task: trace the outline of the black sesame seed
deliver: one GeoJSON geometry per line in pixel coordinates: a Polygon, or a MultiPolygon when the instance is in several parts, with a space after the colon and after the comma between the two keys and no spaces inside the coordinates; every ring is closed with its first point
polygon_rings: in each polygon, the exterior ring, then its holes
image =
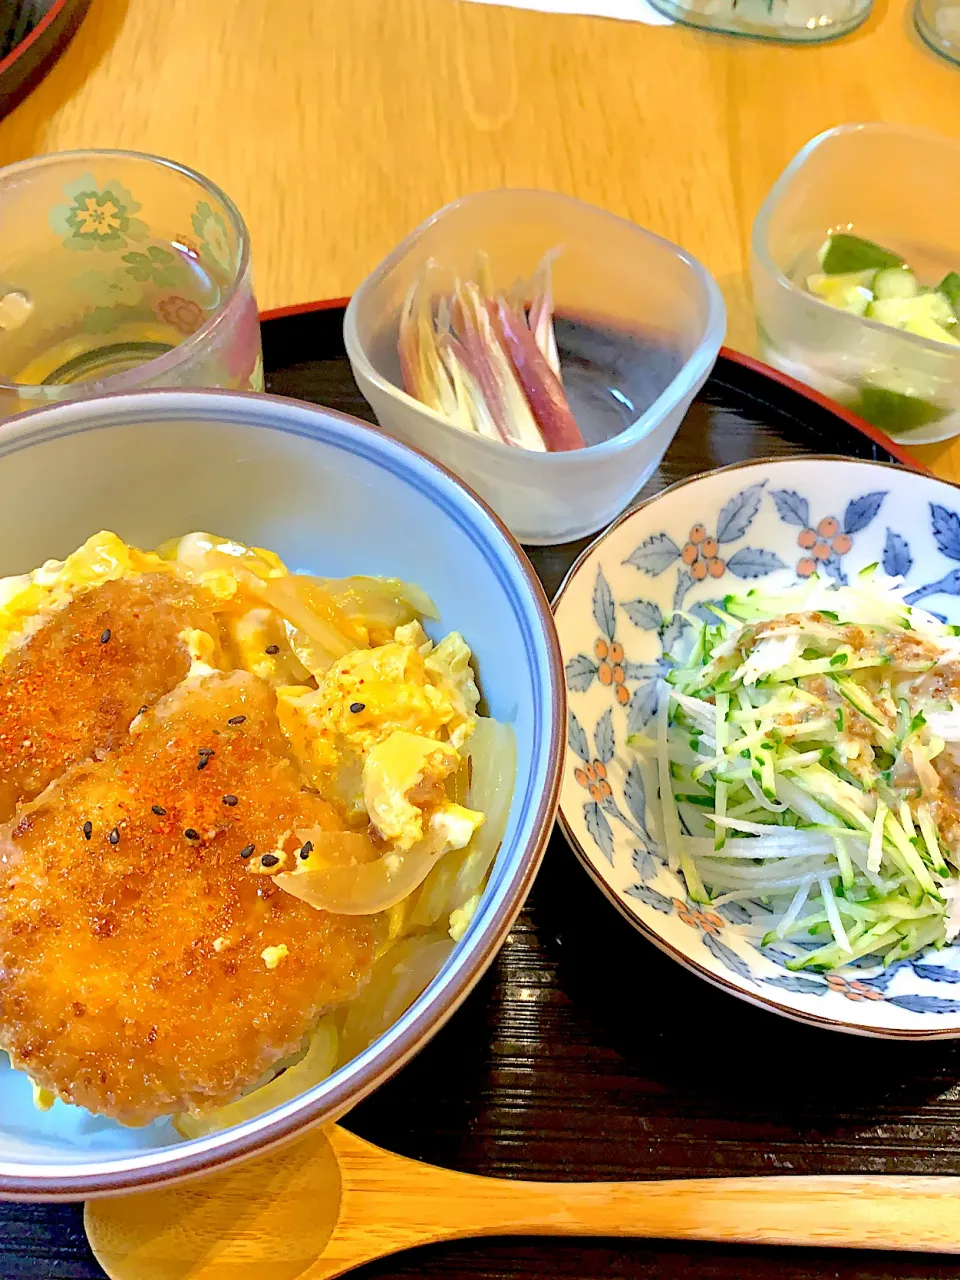
{"type": "Polygon", "coordinates": [[[300,856],[304,859],[308,858],[315,846],[311,840],[307,840],[302,847],[300,851],[300,856]]]}
{"type": "Polygon", "coordinates": [[[253,855],[255,849],[255,845],[251,843],[243,848],[240,852],[240,858],[246,859],[253,855]]]}
{"type": "Polygon", "coordinates": [[[280,860],[278,856],[269,852],[261,857],[261,865],[268,868],[272,868],[278,864],[280,860]]]}
{"type": "Polygon", "coordinates": [[[227,723],[230,725],[241,725],[246,719],[246,715],[237,715],[228,719],[227,723]]]}
{"type": "Polygon", "coordinates": [[[111,631],[108,627],[102,633],[100,637],[100,643],[105,644],[110,641],[111,635],[111,631]]]}
{"type": "Polygon", "coordinates": [[[166,816],[167,810],[159,805],[156,804],[152,806],[152,813],[158,816],[166,816]]]}
{"type": "Polygon", "coordinates": [[[188,828],[184,830],[184,836],[189,840],[199,840],[199,832],[192,828],[188,828]]]}
{"type": "Polygon", "coordinates": [[[198,762],[197,766],[197,770],[201,771],[206,768],[209,762],[210,756],[202,756],[198,762]]]}
{"type": "Polygon", "coordinates": [[[356,714],[365,710],[365,704],[361,702],[352,702],[349,708],[351,712],[356,714]]]}
{"type": "Polygon", "coordinates": [[[198,748],[198,755],[205,757],[209,757],[216,754],[214,749],[207,747],[198,748]]]}
{"type": "Polygon", "coordinates": [[[92,822],[88,820],[89,821],[84,822],[82,829],[84,837],[88,840],[90,840],[92,835],[92,822]]]}
{"type": "Polygon", "coordinates": [[[232,807],[238,805],[238,797],[231,794],[222,796],[222,803],[228,807],[232,807]]]}
{"type": "Polygon", "coordinates": [[[119,829],[115,826],[108,835],[108,839],[111,845],[117,845],[120,840],[120,834],[119,829]]]}
{"type": "Polygon", "coordinates": [[[279,653],[279,644],[272,644],[266,647],[265,652],[270,655],[274,655],[279,653]]]}

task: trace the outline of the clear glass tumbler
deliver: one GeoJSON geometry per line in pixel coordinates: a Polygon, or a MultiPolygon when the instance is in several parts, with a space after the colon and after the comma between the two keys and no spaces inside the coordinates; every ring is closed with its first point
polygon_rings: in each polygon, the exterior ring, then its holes
{"type": "Polygon", "coordinates": [[[792,43],[816,43],[839,38],[859,26],[871,12],[872,0],[651,0],[655,8],[673,20],[700,28],[721,33],[792,43]]]}
{"type": "Polygon", "coordinates": [[[0,169],[0,419],[47,403],[119,391],[167,386],[263,389],[259,325],[251,278],[249,236],[240,214],[227,196],[205,178],[169,160],[131,152],[91,151],[52,154],[0,169]]]}
{"type": "Polygon", "coordinates": [[[935,51],[960,66],[960,0],[915,0],[914,17],[916,27],[923,40],[935,51]]]}

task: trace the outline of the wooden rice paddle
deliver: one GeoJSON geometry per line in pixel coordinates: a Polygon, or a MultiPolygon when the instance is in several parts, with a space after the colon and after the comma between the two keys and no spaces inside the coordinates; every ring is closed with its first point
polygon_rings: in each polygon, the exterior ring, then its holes
{"type": "Polygon", "coordinates": [[[323,1280],[381,1256],[435,1241],[491,1235],[622,1236],[756,1243],[960,1252],[960,1177],[861,1176],[757,1177],[597,1183],[509,1181],[450,1172],[386,1152],[333,1125],[244,1164],[170,1188],[87,1202],[85,1228],[95,1255],[112,1280],[323,1280]]]}

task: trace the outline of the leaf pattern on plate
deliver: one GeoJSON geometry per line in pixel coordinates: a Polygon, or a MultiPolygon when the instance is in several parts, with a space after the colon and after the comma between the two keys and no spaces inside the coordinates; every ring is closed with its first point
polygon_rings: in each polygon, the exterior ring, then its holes
{"type": "Polygon", "coordinates": [[[641,765],[638,760],[634,759],[629,766],[624,782],[624,795],[629,811],[638,824],[646,828],[646,789],[641,765]]]}
{"type": "Polygon", "coordinates": [[[647,848],[634,848],[631,861],[634,869],[642,882],[653,879],[659,870],[658,862],[647,848]]]}
{"type": "Polygon", "coordinates": [[[682,570],[678,575],[672,603],[674,611],[680,609],[687,594],[694,584],[694,580],[691,574],[686,570],[682,570]]]}
{"type": "Polygon", "coordinates": [[[886,997],[889,1004],[914,1013],[934,1013],[943,1014],[960,1012],[960,1000],[952,1000],[937,996],[910,993],[886,997]]]}
{"type": "Polygon", "coordinates": [[[766,575],[776,570],[786,568],[784,561],[775,552],[759,548],[743,548],[732,555],[727,562],[727,568],[739,578],[752,579],[766,575]]]}
{"type": "Polygon", "coordinates": [[[931,503],[930,508],[933,535],[940,552],[949,559],[960,560],[960,515],[939,504],[931,503]]]}
{"type": "Polygon", "coordinates": [[[787,523],[793,524],[801,527],[806,527],[810,525],[809,504],[806,498],[791,490],[770,491],[781,519],[787,523]]]}
{"type": "Polygon", "coordinates": [[[680,547],[665,533],[659,533],[651,536],[644,540],[627,559],[624,563],[629,564],[649,576],[658,576],[679,559],[681,554],[680,547]]]}
{"type": "Polygon", "coordinates": [[[645,728],[656,713],[658,704],[658,681],[650,681],[645,684],[640,684],[634,692],[628,705],[627,736],[640,732],[645,728]]]}
{"type": "Polygon", "coordinates": [[[664,624],[663,616],[659,606],[652,602],[645,600],[638,599],[624,602],[622,607],[626,615],[635,625],[644,630],[654,630],[659,631],[664,624]]]}
{"type": "Polygon", "coordinates": [[[602,568],[598,568],[593,598],[593,610],[595,619],[600,630],[608,640],[612,640],[615,633],[615,608],[612,592],[604,576],[602,568]]]}
{"type": "Polygon", "coordinates": [[[823,562],[823,568],[826,574],[841,585],[848,585],[848,579],[839,557],[834,555],[823,562]]]}
{"type": "Polygon", "coordinates": [[[913,564],[913,560],[908,543],[905,538],[888,528],[882,556],[882,565],[884,572],[890,576],[901,576],[906,577],[910,572],[913,564]]]}
{"type": "Polygon", "coordinates": [[[960,972],[941,965],[926,964],[920,958],[909,961],[914,972],[918,977],[935,982],[945,982],[951,984],[960,984],[960,972]]]}
{"type": "Polygon", "coordinates": [[[752,979],[753,975],[749,965],[738,954],[725,944],[714,934],[704,933],[703,938],[704,946],[728,969],[742,978],[752,979]]]}
{"type": "Polygon", "coordinates": [[[672,617],[670,622],[663,630],[661,634],[662,647],[665,659],[669,658],[672,651],[679,640],[683,632],[689,625],[686,619],[678,613],[672,617]]]}
{"type": "Polygon", "coordinates": [[[595,738],[597,757],[602,763],[607,764],[613,759],[615,742],[612,720],[612,711],[609,707],[602,716],[596,727],[595,738]]]}
{"type": "Polygon", "coordinates": [[[662,663],[648,664],[625,661],[623,665],[627,680],[634,681],[657,679],[662,675],[662,663]]]}
{"type": "Polygon", "coordinates": [[[609,861],[613,861],[613,833],[608,821],[600,805],[595,802],[589,802],[584,805],[584,818],[588,830],[609,861]]]}
{"type": "Polygon", "coordinates": [[[887,495],[887,491],[875,491],[851,500],[846,507],[843,522],[843,532],[847,535],[852,535],[861,531],[867,527],[877,515],[887,495]]]}
{"type": "Polygon", "coordinates": [[[598,665],[585,654],[578,654],[567,661],[565,668],[565,674],[568,687],[575,692],[584,692],[590,686],[597,675],[598,665]]]}
{"type": "Polygon", "coordinates": [[[737,540],[742,537],[753,522],[759,509],[766,480],[744,489],[729,500],[721,509],[717,519],[716,532],[716,541],[722,544],[737,540]]]}
{"type": "Polygon", "coordinates": [[[823,997],[828,994],[829,989],[826,984],[817,982],[813,980],[791,975],[785,975],[764,978],[765,985],[796,994],[805,994],[823,997]]]}
{"type": "Polygon", "coordinates": [[[575,714],[571,710],[568,714],[568,735],[567,740],[570,748],[583,762],[589,762],[589,748],[586,735],[575,714]]]}
{"type": "Polygon", "coordinates": [[[711,626],[718,624],[719,620],[713,608],[724,610],[724,599],[700,600],[689,609],[690,615],[711,626]]]}
{"type": "Polygon", "coordinates": [[[625,894],[642,902],[653,909],[665,914],[671,914],[675,909],[672,900],[646,884],[636,884],[624,890],[625,894]]]}
{"type": "Polygon", "coordinates": [[[953,570],[942,578],[927,584],[908,594],[904,598],[907,603],[912,605],[932,595],[942,594],[955,596],[960,594],[960,570],[953,570]]]}
{"type": "Polygon", "coordinates": [[[721,916],[729,922],[735,924],[747,924],[751,921],[752,917],[750,913],[745,907],[738,903],[734,902],[731,902],[720,905],[716,909],[721,916]]]}

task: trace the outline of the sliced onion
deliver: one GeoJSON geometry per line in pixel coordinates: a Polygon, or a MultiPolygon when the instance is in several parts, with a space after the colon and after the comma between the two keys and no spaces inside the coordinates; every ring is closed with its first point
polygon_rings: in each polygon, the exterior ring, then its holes
{"type": "Polygon", "coordinates": [[[315,643],[318,655],[329,654],[328,666],[354,648],[366,646],[366,640],[358,637],[346,619],[342,619],[329,597],[323,600],[319,592],[315,592],[309,604],[304,598],[298,578],[291,576],[248,584],[253,593],[288,620],[315,643]]]}
{"type": "Polygon", "coordinates": [[[339,1065],[346,1063],[367,1047],[392,1025],[426,988],[444,965],[456,945],[448,938],[432,933],[402,939],[376,961],[370,980],[359,996],[349,1007],[341,1030],[339,1065]]]}
{"type": "Polygon", "coordinates": [[[214,569],[225,569],[233,573],[240,567],[259,578],[264,579],[287,572],[283,563],[274,553],[201,532],[197,532],[161,545],[157,552],[165,559],[174,559],[187,567],[201,572],[214,569]]]}
{"type": "Polygon", "coordinates": [[[356,618],[369,623],[379,623],[392,629],[423,617],[436,620],[440,616],[431,597],[419,586],[398,579],[354,576],[342,579],[304,579],[314,583],[328,594],[342,612],[351,618],[356,618]]]}
{"type": "Polygon", "coordinates": [[[206,1136],[254,1118],[297,1097],[329,1076],[335,1067],[339,1052],[339,1036],[334,1015],[327,1015],[318,1024],[305,1055],[296,1063],[267,1083],[231,1103],[214,1111],[199,1115],[183,1114],[174,1118],[174,1126],[184,1138],[196,1138],[206,1136]]]}
{"type": "Polygon", "coordinates": [[[434,866],[445,842],[445,832],[433,829],[425,838],[405,853],[391,851],[380,855],[368,837],[359,833],[328,833],[319,831],[297,834],[313,840],[315,848],[308,861],[298,861],[296,871],[277,874],[275,881],[281,888],[317,909],[345,915],[371,915],[390,909],[418,888],[434,866]],[[349,837],[354,837],[352,861],[327,861],[326,865],[311,867],[315,857],[324,858],[329,850],[335,850],[334,857],[342,857],[349,837]]]}
{"type": "Polygon", "coordinates": [[[512,727],[486,717],[478,717],[474,733],[463,748],[469,782],[463,795],[459,794],[463,781],[463,771],[458,771],[454,788],[456,801],[484,813],[487,819],[463,850],[450,851],[438,862],[426,880],[410,915],[412,927],[431,927],[469,901],[483,885],[505,834],[516,782],[517,756],[516,740],[512,727]]]}

